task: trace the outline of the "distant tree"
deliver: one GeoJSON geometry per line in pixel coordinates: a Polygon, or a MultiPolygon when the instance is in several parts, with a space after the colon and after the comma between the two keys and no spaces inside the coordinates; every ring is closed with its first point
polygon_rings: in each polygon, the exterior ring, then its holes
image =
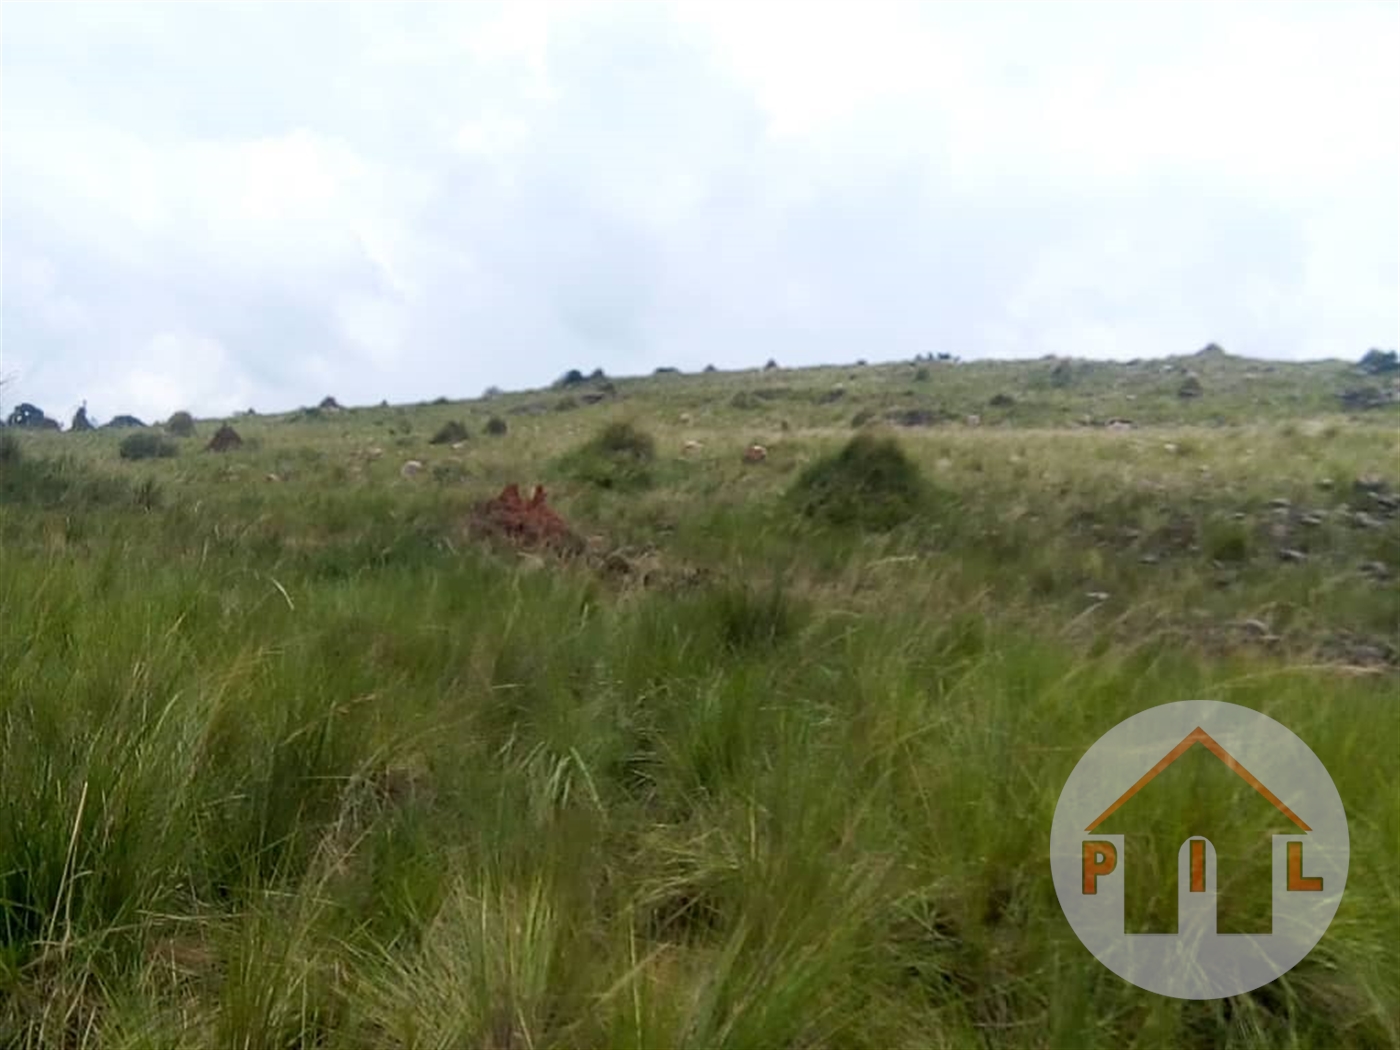
{"type": "Polygon", "coordinates": [[[1395,350],[1383,351],[1377,348],[1371,348],[1361,359],[1359,363],[1360,369],[1368,374],[1377,375],[1396,371],[1400,371],[1400,361],[1395,350]]]}
{"type": "Polygon", "coordinates": [[[70,427],[70,431],[75,432],[79,432],[90,431],[95,429],[86,413],[85,401],[76,412],[73,417],[70,427]]]}
{"type": "Polygon", "coordinates": [[[583,384],[587,381],[584,375],[577,369],[570,369],[556,381],[556,387],[566,388],[583,384]]]}
{"type": "Polygon", "coordinates": [[[195,435],[195,423],[190,413],[186,411],[177,411],[171,416],[166,425],[168,432],[178,437],[190,437],[195,435]]]}

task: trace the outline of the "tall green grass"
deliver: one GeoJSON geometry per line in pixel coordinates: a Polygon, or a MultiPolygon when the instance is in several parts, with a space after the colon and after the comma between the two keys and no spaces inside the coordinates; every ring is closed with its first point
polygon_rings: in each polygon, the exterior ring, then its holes
{"type": "MultiPolygon", "coordinates": [[[[649,542],[664,568],[704,567],[702,577],[614,580],[590,567],[493,556],[467,542],[460,526],[473,490],[399,480],[393,463],[350,458],[365,440],[309,447],[304,474],[272,483],[262,469],[292,455],[272,445],[233,461],[184,456],[152,466],[24,454],[4,463],[0,561],[0,1046],[273,1046],[988,1046],[1398,1046],[1400,713],[1393,670],[1312,659],[1306,647],[1223,644],[1208,629],[1253,615],[1299,641],[1341,627],[1380,636],[1395,622],[1393,589],[1343,584],[1343,569],[1390,533],[1337,527],[1332,549],[1295,568],[1249,553],[1239,580],[1219,587],[1204,552],[1169,547],[1153,566],[1110,528],[1174,535],[1176,509],[1198,524],[1312,484],[1295,457],[1299,480],[1251,487],[1227,435],[1201,451],[1231,487],[1203,487],[1194,470],[1154,466],[1166,493],[1122,483],[1123,446],[1100,460],[1074,435],[1048,453],[1007,438],[910,440],[919,467],[957,494],[956,511],[916,517],[891,533],[815,531],[783,510],[782,494],[800,470],[848,437],[814,435],[755,470],[729,459],[665,464],[666,487],[645,494],[563,487],[559,505],[636,558],[649,542]],[[1252,994],[1212,1004],[1166,1000],[1123,983],[1089,955],[1063,920],[1048,872],[1048,834],[1058,792],[1083,752],[1114,723],[1155,704],[1201,697],[1262,709],[1303,737],[1331,772],[1349,813],[1352,850],[1347,892],[1328,935],[1296,970],[1252,994]],[[133,495],[150,478],[163,498],[133,495]]],[[[481,487],[517,477],[573,440],[512,430],[472,464],[481,487]]],[[[1342,434],[1333,451],[1353,474],[1372,452],[1342,434]]]]}

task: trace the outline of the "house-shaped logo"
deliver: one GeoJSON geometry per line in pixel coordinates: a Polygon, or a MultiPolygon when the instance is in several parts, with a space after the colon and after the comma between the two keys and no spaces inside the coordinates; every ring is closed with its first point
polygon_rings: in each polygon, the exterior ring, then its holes
{"type": "Polygon", "coordinates": [[[1302,740],[1270,717],[1237,705],[1198,701],[1151,708],[1116,725],[1085,754],[1062,791],[1052,830],[1052,871],[1061,905],[1080,939],[1110,969],[1141,987],[1182,998],[1215,998],[1242,993],[1276,978],[1303,958],[1323,935],[1339,903],[1346,877],[1348,842],[1344,808],[1324,767],[1302,740]]]}

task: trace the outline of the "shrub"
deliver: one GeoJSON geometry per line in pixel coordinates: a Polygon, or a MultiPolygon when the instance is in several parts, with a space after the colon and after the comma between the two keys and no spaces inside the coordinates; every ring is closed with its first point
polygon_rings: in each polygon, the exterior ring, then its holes
{"type": "Polygon", "coordinates": [[[929,493],[919,470],[893,438],[862,432],[851,439],[841,451],[817,461],[806,468],[789,491],[789,497],[802,515],[838,526],[853,526],[878,531],[885,531],[914,517],[924,506],[929,493]]]}
{"type": "Polygon", "coordinates": [[[588,381],[583,374],[577,369],[570,369],[556,381],[555,386],[558,388],[567,388],[584,384],[588,381]]]}
{"type": "Polygon", "coordinates": [[[607,426],[586,444],[565,458],[563,465],[567,472],[578,479],[606,489],[636,490],[650,487],[654,483],[650,468],[655,456],[655,443],[651,436],[627,422],[615,422],[607,426]]]}
{"type": "Polygon", "coordinates": [[[1203,392],[1202,384],[1197,376],[1193,375],[1188,375],[1184,380],[1178,389],[1178,397],[1182,399],[1189,399],[1199,397],[1203,392]]]}
{"type": "Polygon", "coordinates": [[[458,421],[453,420],[446,423],[434,434],[429,443],[435,445],[452,444],[469,439],[469,433],[465,425],[458,421]]]}
{"type": "Polygon", "coordinates": [[[10,466],[19,464],[23,457],[22,448],[17,438],[11,434],[0,434],[0,466],[10,466]]]}
{"type": "Polygon", "coordinates": [[[580,405],[579,399],[569,395],[560,398],[553,406],[555,411],[569,411],[578,409],[580,405]]]}
{"type": "Polygon", "coordinates": [[[920,367],[915,371],[914,380],[917,382],[925,382],[930,380],[931,376],[930,370],[926,367],[920,367]]]}
{"type": "Polygon", "coordinates": [[[488,435],[497,436],[505,435],[508,431],[508,426],[506,421],[498,416],[492,416],[485,425],[485,431],[488,435]]]}
{"type": "Polygon", "coordinates": [[[852,417],[851,424],[853,428],[858,429],[867,425],[875,419],[875,412],[870,408],[866,407],[861,409],[852,417]]]}
{"type": "Polygon", "coordinates": [[[178,437],[190,437],[195,435],[195,423],[190,413],[186,411],[178,411],[169,418],[166,427],[168,432],[178,437]]]}
{"type": "Polygon", "coordinates": [[[155,458],[167,458],[177,455],[177,448],[174,443],[153,432],[142,432],[129,435],[119,444],[119,454],[122,459],[137,460],[155,458]]]}
{"type": "Polygon", "coordinates": [[[1361,370],[1373,375],[1400,371],[1400,358],[1395,350],[1383,351],[1377,348],[1372,348],[1360,359],[1359,366],[1361,370]]]}
{"type": "Polygon", "coordinates": [[[1213,561],[1226,562],[1242,562],[1248,560],[1252,547],[1250,535],[1242,523],[1233,522],[1215,522],[1206,527],[1203,546],[1206,556],[1213,561]]]}

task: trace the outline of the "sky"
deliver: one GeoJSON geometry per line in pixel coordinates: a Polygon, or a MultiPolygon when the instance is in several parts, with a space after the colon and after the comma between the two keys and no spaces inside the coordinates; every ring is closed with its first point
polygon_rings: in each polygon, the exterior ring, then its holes
{"type": "Polygon", "coordinates": [[[5,406],[30,400],[64,422],[83,400],[94,419],[287,410],[334,395],[343,405],[408,402],[546,385],[570,368],[624,375],[679,369],[886,361],[939,352],[977,358],[1134,358],[1193,352],[1213,341],[1234,354],[1275,359],[1349,358],[1400,341],[1400,3],[1129,3],[655,2],[70,4],[47,0],[0,7],[0,376],[5,406]]]}

